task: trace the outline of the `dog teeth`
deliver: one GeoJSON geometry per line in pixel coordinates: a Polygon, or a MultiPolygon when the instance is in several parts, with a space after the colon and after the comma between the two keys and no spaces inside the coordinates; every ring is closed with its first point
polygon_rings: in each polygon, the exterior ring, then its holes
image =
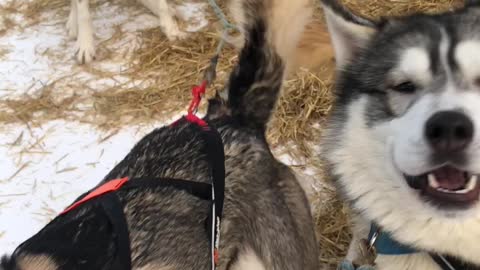
{"type": "Polygon", "coordinates": [[[469,192],[470,191],[472,191],[467,189],[463,189],[461,190],[453,191],[449,191],[449,193],[460,194],[465,194],[469,192]]]}
{"type": "Polygon", "coordinates": [[[428,177],[428,182],[429,186],[433,188],[439,192],[453,194],[465,194],[473,190],[474,190],[477,185],[478,180],[478,176],[476,175],[472,175],[469,180],[465,188],[463,189],[454,191],[442,188],[440,186],[436,178],[433,174],[429,174],[428,177]]]}
{"type": "Polygon", "coordinates": [[[454,192],[460,194],[465,194],[473,190],[474,190],[477,185],[478,177],[477,175],[472,175],[469,180],[469,181],[464,189],[456,191],[454,192]]]}
{"type": "Polygon", "coordinates": [[[435,175],[431,173],[429,174],[428,175],[428,182],[429,186],[435,189],[439,190],[441,188],[439,188],[440,186],[436,179],[435,175]]]}
{"type": "Polygon", "coordinates": [[[478,177],[477,175],[472,175],[469,180],[469,181],[465,190],[470,191],[474,190],[477,185],[478,177]]]}

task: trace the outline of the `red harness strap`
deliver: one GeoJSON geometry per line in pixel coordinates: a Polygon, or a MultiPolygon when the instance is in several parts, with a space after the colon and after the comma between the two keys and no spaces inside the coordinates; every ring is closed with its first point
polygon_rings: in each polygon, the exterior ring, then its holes
{"type": "Polygon", "coordinates": [[[83,198],[64,210],[61,214],[62,215],[67,213],[76,208],[87,201],[105,194],[119,190],[129,179],[128,177],[124,177],[126,178],[117,179],[109,181],[106,183],[97,188],[91,192],[83,198]]]}

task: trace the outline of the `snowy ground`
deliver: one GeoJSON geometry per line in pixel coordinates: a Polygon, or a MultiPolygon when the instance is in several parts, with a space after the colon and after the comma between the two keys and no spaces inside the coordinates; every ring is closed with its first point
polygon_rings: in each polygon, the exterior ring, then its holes
{"type": "MultiPolygon", "coordinates": [[[[75,198],[99,182],[116,163],[121,160],[136,142],[154,127],[165,124],[160,122],[142,126],[124,126],[120,130],[102,131],[94,129],[91,125],[61,120],[46,123],[39,127],[31,127],[24,124],[13,124],[0,127],[0,254],[13,251],[16,246],[41,228],[75,198]]],[[[54,80],[74,74],[73,79],[69,79],[68,83],[55,88],[55,95],[60,97],[71,94],[71,83],[87,80],[92,89],[99,91],[104,87],[114,85],[123,79],[119,77],[112,81],[89,74],[86,68],[76,65],[73,56],[74,41],[68,39],[64,25],[67,18],[54,13],[46,13],[41,23],[23,30],[11,29],[4,35],[0,37],[0,49],[7,49],[7,55],[0,60],[0,98],[20,98],[25,94],[35,95],[42,86],[54,80]]],[[[157,26],[156,18],[141,8],[126,8],[106,3],[93,11],[94,23],[98,43],[107,40],[113,35],[115,26],[120,25],[126,33],[119,44],[108,44],[110,50],[129,51],[135,46],[135,30],[157,26]]],[[[207,22],[202,12],[208,5],[201,3],[189,3],[177,8],[186,20],[195,17],[186,30],[196,31],[205,26],[207,22]]],[[[123,70],[121,53],[112,59],[103,59],[100,51],[100,59],[93,64],[96,68],[102,68],[114,72],[123,70]]],[[[20,25],[24,19],[19,14],[11,14],[20,25]]],[[[282,160],[290,164],[294,162],[287,156],[281,156],[282,160]]],[[[0,4],[4,3],[9,0],[0,0],[0,4]]],[[[89,93],[78,93],[74,94],[85,95],[89,93]]],[[[0,33],[2,22],[0,17],[0,33]]]]}

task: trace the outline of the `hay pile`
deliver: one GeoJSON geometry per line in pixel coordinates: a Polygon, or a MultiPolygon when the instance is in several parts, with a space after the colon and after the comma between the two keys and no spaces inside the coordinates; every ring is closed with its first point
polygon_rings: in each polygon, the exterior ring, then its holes
{"type": "Polygon", "coordinates": [[[460,7],[463,5],[463,0],[370,0],[366,1],[356,0],[339,0],[359,14],[376,19],[389,16],[401,16],[419,12],[432,13],[436,13],[460,7]]]}
{"type": "Polygon", "coordinates": [[[19,122],[29,124],[38,124],[38,120],[34,121],[34,119],[41,118],[42,122],[59,119],[71,119],[71,112],[78,111],[74,105],[77,100],[76,96],[65,98],[59,101],[52,95],[52,91],[55,86],[55,82],[47,85],[40,91],[38,96],[26,96],[21,99],[9,99],[1,101],[2,107],[2,111],[0,111],[0,122],[7,123],[14,123],[19,122]]]}
{"type": "Polygon", "coordinates": [[[15,26],[15,23],[11,16],[17,9],[17,3],[12,1],[13,2],[7,2],[2,5],[0,5],[0,37],[4,35],[11,29],[15,26]]]}
{"type": "MultiPolygon", "coordinates": [[[[193,84],[199,82],[211,56],[215,53],[220,26],[214,15],[210,14],[210,26],[201,33],[196,34],[181,42],[168,42],[158,28],[137,32],[140,44],[131,55],[127,69],[121,74],[132,80],[92,94],[88,100],[75,95],[59,101],[52,96],[51,91],[56,82],[48,84],[34,96],[27,96],[18,100],[0,100],[0,123],[12,123],[16,122],[39,124],[49,120],[66,118],[84,122],[106,129],[114,129],[125,124],[153,121],[169,116],[180,108],[186,107],[190,98],[190,89],[193,84]],[[79,110],[76,104],[82,102],[93,104],[90,110],[79,110]]],[[[317,17],[312,26],[313,32],[320,31],[317,35],[307,35],[301,48],[309,56],[294,65],[314,68],[310,70],[297,69],[287,81],[274,118],[269,128],[269,140],[276,145],[292,145],[291,152],[298,157],[305,158],[306,163],[314,163],[311,150],[321,132],[322,123],[331,108],[332,97],[330,93],[333,79],[334,64],[331,60],[332,53],[320,14],[317,9],[317,17]]],[[[335,264],[345,253],[348,246],[349,235],[346,210],[331,192],[317,195],[323,200],[315,218],[322,252],[321,259],[326,269],[335,269],[335,264]]],[[[343,0],[343,2],[357,12],[373,18],[389,15],[401,15],[419,11],[436,12],[449,9],[462,4],[460,0],[343,0]]],[[[34,0],[34,4],[22,9],[25,15],[33,21],[44,11],[55,9],[66,17],[66,6],[69,1],[61,0],[34,0]]],[[[236,59],[236,49],[227,46],[222,53],[218,67],[218,77],[214,88],[220,89],[236,59]]],[[[110,78],[117,74],[91,69],[90,72],[110,78]]],[[[93,6],[105,3],[107,0],[97,0],[93,6]]],[[[0,16],[8,8],[0,7],[0,16]]],[[[122,38],[119,31],[113,39],[122,38]]],[[[135,4],[134,0],[128,0],[128,4],[135,4]]],[[[226,0],[219,3],[225,7],[226,0]]],[[[298,59],[303,59],[300,53],[298,59]]]]}

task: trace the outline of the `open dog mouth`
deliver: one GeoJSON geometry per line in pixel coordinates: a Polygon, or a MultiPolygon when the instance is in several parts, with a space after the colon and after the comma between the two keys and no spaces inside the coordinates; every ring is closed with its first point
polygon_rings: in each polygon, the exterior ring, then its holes
{"type": "Polygon", "coordinates": [[[450,206],[467,207],[478,201],[480,194],[480,187],[479,176],[465,171],[460,170],[451,166],[444,166],[420,176],[405,176],[410,187],[421,191],[422,195],[434,202],[443,206],[450,206]]]}

